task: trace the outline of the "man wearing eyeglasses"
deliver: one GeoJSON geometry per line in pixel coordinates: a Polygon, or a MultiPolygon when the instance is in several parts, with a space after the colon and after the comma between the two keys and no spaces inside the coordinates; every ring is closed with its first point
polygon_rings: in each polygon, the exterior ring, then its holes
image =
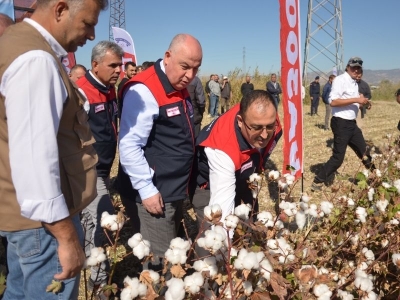
{"type": "Polygon", "coordinates": [[[340,167],[343,162],[347,146],[351,147],[367,169],[375,168],[371,161],[371,157],[368,152],[365,140],[362,133],[356,122],[357,114],[360,107],[364,106],[369,110],[371,107],[371,102],[364,95],[359,93],[356,79],[362,71],[362,66],[363,62],[361,58],[357,57],[351,57],[346,67],[346,72],[336,77],[332,84],[332,88],[329,97],[329,101],[332,108],[331,129],[334,135],[333,154],[314,179],[311,188],[312,191],[320,191],[322,186],[333,173],[340,167]]]}
{"type": "Polygon", "coordinates": [[[258,211],[258,203],[254,200],[248,182],[250,175],[262,171],[266,162],[282,134],[282,130],[273,96],[264,90],[255,90],[246,94],[242,100],[223,115],[202,129],[196,142],[198,153],[198,165],[195,173],[197,176],[196,180],[197,186],[193,201],[200,225],[202,219],[204,206],[218,204],[222,207],[222,221],[228,215],[233,213],[234,207],[243,202],[254,205],[254,210],[258,211]]]}

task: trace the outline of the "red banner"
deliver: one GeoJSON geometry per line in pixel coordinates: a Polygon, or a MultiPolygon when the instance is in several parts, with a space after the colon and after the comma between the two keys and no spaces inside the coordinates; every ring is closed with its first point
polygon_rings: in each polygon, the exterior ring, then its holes
{"type": "Polygon", "coordinates": [[[299,8],[300,0],[280,0],[280,22],[281,26],[280,33],[281,67],[283,94],[282,98],[284,113],[284,129],[283,152],[284,156],[283,163],[283,172],[292,174],[297,178],[301,177],[303,172],[303,105],[301,97],[302,77],[301,79],[300,35],[300,15],[299,8]]]}
{"type": "Polygon", "coordinates": [[[64,58],[62,62],[66,68],[67,70],[68,75],[70,71],[73,66],[75,66],[76,62],[75,58],[75,54],[71,52],[69,52],[67,56],[67,57],[64,58]]]}

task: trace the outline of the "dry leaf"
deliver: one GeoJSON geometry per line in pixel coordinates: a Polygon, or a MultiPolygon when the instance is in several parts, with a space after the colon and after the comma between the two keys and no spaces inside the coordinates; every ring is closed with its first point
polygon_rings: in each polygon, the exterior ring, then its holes
{"type": "Polygon", "coordinates": [[[265,291],[266,292],[254,292],[250,297],[249,296],[250,300],[270,300],[271,298],[270,294],[269,293],[265,291]]]}
{"type": "Polygon", "coordinates": [[[277,297],[278,295],[279,299],[284,300],[286,295],[287,295],[287,285],[288,283],[282,276],[275,272],[272,272],[270,276],[271,276],[270,281],[272,287],[277,297]]]}
{"type": "Polygon", "coordinates": [[[172,266],[170,270],[172,275],[177,278],[183,278],[186,273],[184,269],[183,269],[181,265],[176,265],[172,266]]]}

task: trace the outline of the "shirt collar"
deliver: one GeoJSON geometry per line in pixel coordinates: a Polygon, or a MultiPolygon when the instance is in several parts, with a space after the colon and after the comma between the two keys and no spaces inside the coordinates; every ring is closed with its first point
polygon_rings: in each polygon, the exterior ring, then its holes
{"type": "Polygon", "coordinates": [[[101,82],[100,82],[96,76],[90,71],[92,70],[89,70],[89,72],[93,79],[99,84],[103,87],[107,88],[108,89],[109,87],[105,85],[101,82]]]}
{"type": "Polygon", "coordinates": [[[350,82],[352,83],[356,83],[356,80],[351,77],[347,71],[346,70],[345,75],[346,79],[350,82]]]}
{"type": "Polygon", "coordinates": [[[53,36],[43,27],[40,24],[33,20],[29,18],[26,18],[22,21],[26,22],[35,28],[44,38],[49,44],[52,49],[55,53],[58,59],[59,58],[61,62],[63,60],[62,59],[68,55],[67,51],[63,48],[53,36]]]}

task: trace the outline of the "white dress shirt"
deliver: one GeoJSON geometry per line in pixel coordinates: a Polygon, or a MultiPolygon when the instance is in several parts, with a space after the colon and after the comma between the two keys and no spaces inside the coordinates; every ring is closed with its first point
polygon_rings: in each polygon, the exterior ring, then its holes
{"type": "MultiPolygon", "coordinates": [[[[123,170],[129,177],[133,188],[138,190],[140,196],[143,200],[155,195],[159,192],[152,181],[154,170],[150,168],[144,154],[143,148],[146,146],[148,138],[152,130],[154,121],[159,116],[159,108],[158,103],[149,89],[143,84],[134,84],[124,94],[124,103],[120,122],[119,145],[119,152],[121,165],[123,170]]],[[[162,71],[166,72],[162,60],[160,64],[162,71]]]]}
{"type": "Polygon", "coordinates": [[[204,148],[205,152],[207,156],[209,168],[210,197],[209,205],[219,204],[222,210],[222,216],[221,220],[224,221],[226,216],[233,213],[235,206],[236,187],[235,166],[231,158],[224,152],[220,150],[207,147],[204,148]]]}
{"type": "MultiPolygon", "coordinates": [[[[346,72],[336,77],[332,84],[332,88],[329,97],[330,104],[333,100],[340,99],[344,99],[357,98],[359,97],[358,86],[356,80],[352,79],[350,75],[346,72]]],[[[332,116],[337,117],[344,119],[350,120],[354,120],[357,118],[357,114],[359,109],[359,103],[354,103],[346,106],[336,107],[332,107],[332,116]]]]}
{"type": "MultiPolygon", "coordinates": [[[[59,124],[63,111],[63,105],[68,95],[67,90],[60,75],[57,63],[49,53],[41,50],[32,50],[21,55],[11,63],[4,73],[0,85],[0,93],[5,96],[5,105],[8,128],[11,174],[22,216],[37,221],[51,223],[66,218],[70,214],[61,190],[59,168],[59,157],[57,139],[59,124]]],[[[57,41],[40,25],[27,17],[24,21],[35,27],[43,36],[61,61],[67,53],[57,41]]]]}

